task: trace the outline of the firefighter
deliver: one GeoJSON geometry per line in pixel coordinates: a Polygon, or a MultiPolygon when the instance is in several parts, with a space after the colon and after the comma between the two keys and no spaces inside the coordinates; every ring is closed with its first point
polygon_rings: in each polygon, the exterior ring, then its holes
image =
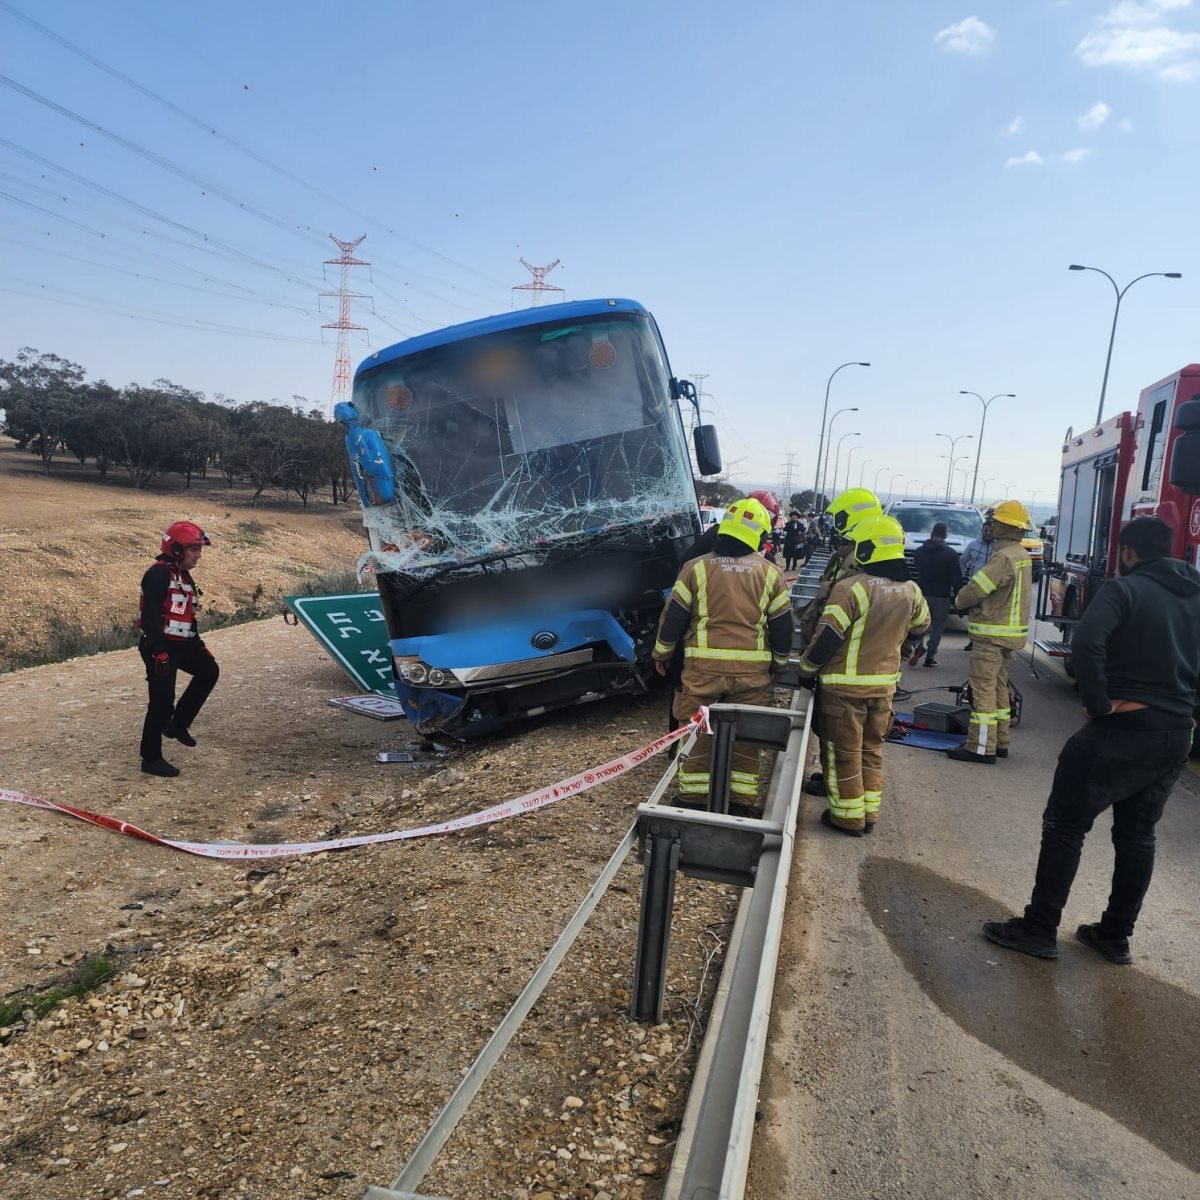
{"type": "Polygon", "coordinates": [[[821,576],[816,597],[806,607],[800,619],[800,631],[805,643],[811,639],[833,587],[849,566],[852,571],[857,569],[850,561],[853,545],[848,536],[857,523],[869,516],[882,515],[882,506],[874,494],[865,488],[852,488],[840,494],[829,505],[828,514],[832,522],[834,539],[840,543],[831,556],[821,576]]]}
{"type": "MultiPolygon", "coordinates": [[[[678,721],[688,720],[700,706],[716,703],[771,704],[771,679],[787,667],[793,632],[790,598],[780,570],[758,554],[771,518],[760,502],[748,498],[731,504],[719,526],[716,549],[684,563],[663,611],[653,652],[656,672],[664,677],[677,644],[682,640],[685,663],[674,712],[678,721]]],[[[701,734],[677,771],[680,801],[706,808],[710,783],[711,737],[701,734]]],[[[755,804],[759,779],[759,750],[735,743],[730,791],[743,809],[755,804]]]]}
{"type": "MultiPolygon", "coordinates": [[[[812,640],[833,587],[845,574],[857,571],[858,567],[849,559],[854,546],[848,535],[857,523],[870,516],[882,515],[882,506],[874,494],[865,488],[852,488],[838,495],[829,505],[827,513],[832,529],[831,537],[837,544],[820,578],[817,594],[804,610],[799,621],[800,645],[806,645],[812,640]]],[[[804,785],[809,794],[820,796],[827,795],[823,772],[817,770],[804,785]]],[[[822,753],[819,761],[825,761],[822,753]]]]}
{"type": "Polygon", "coordinates": [[[946,752],[955,761],[995,764],[997,757],[1008,758],[1010,712],[1008,682],[1011,654],[1025,645],[1028,636],[1031,599],[1031,558],[1020,542],[1031,523],[1026,509],[1016,500],[1004,500],[990,514],[994,522],[996,547],[985,565],[978,569],[956,595],[955,606],[968,615],[968,631],[972,641],[970,681],[972,712],[965,746],[946,752]]]}
{"type": "Polygon", "coordinates": [[[187,520],[171,524],[161,537],[161,552],[142,578],[138,625],[141,629],[138,650],[145,665],[149,696],[140,745],[141,772],[162,777],[177,777],[181,771],[163,758],[161,739],[165,736],[193,748],[197,743],[189,728],[217,682],[220,668],[199,636],[196,617],[199,593],[190,574],[200,560],[203,547],[212,544],[200,526],[187,520]],[[180,669],[192,677],[179,702],[175,702],[176,675],[180,669]]]}
{"type": "Polygon", "coordinates": [[[895,519],[881,514],[858,521],[848,533],[852,543],[851,572],[834,585],[812,639],[805,646],[798,666],[802,679],[819,680],[818,729],[823,749],[828,806],[821,814],[821,824],[851,837],[870,833],[879,815],[883,784],[882,746],[892,723],[892,699],[900,674],[905,645],[929,629],[929,608],[917,584],[909,579],[904,553],[904,531],[895,519]]]}

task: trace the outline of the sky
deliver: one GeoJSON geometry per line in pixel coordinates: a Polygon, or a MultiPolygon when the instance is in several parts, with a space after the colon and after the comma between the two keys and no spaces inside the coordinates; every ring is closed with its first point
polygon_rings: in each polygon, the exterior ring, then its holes
{"type": "Polygon", "coordinates": [[[1105,415],[1136,406],[1139,390],[1200,357],[1200,238],[1200,8],[1190,0],[836,0],[806,3],[612,0],[603,6],[512,0],[505,4],[363,0],[165,5],[144,0],[0,0],[0,359],[25,346],[60,354],[115,385],[166,378],[214,397],[328,404],[334,364],[333,305],[317,293],[338,286],[329,234],[362,241],[357,304],[354,361],[405,336],[528,303],[512,286],[530,279],[518,260],[562,264],[547,277],[571,298],[630,296],[655,313],[676,375],[698,375],[733,480],[781,483],[790,454],[794,488],[812,485],[827,378],[846,360],[831,389],[834,439],[858,448],[837,479],[925,496],[946,485],[948,434],[972,471],[983,406],[964,391],[1017,394],[991,404],[981,450],[979,495],[1045,504],[1055,493],[1064,431],[1093,425],[1116,296],[1102,274],[1067,271],[1071,262],[1101,267],[1122,284],[1147,271],[1182,271],[1183,280],[1143,279],[1122,302],[1105,415]]]}

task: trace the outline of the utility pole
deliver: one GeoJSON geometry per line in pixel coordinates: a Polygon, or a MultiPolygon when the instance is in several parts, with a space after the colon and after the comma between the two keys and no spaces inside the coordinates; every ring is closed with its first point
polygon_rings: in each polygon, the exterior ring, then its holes
{"type": "Polygon", "coordinates": [[[532,282],[514,286],[511,290],[532,293],[531,306],[540,306],[542,294],[549,292],[562,293],[565,297],[565,289],[545,283],[545,278],[548,273],[561,265],[561,260],[555,260],[546,266],[536,266],[528,262],[521,256],[518,260],[530,273],[533,277],[532,282]]]}
{"type": "Polygon", "coordinates": [[[339,257],[324,261],[324,266],[337,265],[340,269],[339,290],[319,293],[321,297],[339,297],[339,320],[322,325],[322,329],[338,330],[337,348],[329,414],[330,418],[337,404],[349,399],[351,388],[351,367],[349,353],[349,335],[351,331],[366,331],[367,327],[351,322],[351,302],[356,299],[370,299],[364,294],[355,292],[350,289],[350,270],[356,266],[370,266],[369,262],[354,257],[354,252],[364,239],[366,234],[352,241],[343,241],[330,234],[330,238],[341,251],[339,257]]]}

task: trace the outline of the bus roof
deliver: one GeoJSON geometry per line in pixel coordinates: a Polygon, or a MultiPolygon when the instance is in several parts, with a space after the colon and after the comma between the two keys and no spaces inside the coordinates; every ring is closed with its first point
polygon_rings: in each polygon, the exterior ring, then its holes
{"type": "Polygon", "coordinates": [[[358,365],[355,376],[386,363],[409,355],[471,338],[519,328],[616,312],[646,314],[647,310],[638,302],[627,299],[591,299],[522,309],[443,328],[410,338],[377,351],[358,365]]]}

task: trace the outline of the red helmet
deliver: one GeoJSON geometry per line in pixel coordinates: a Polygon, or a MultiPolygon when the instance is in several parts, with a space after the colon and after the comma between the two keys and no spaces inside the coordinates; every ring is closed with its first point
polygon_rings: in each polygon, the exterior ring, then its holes
{"type": "Polygon", "coordinates": [[[763,490],[748,492],[748,498],[756,500],[768,510],[773,520],[779,516],[781,511],[780,502],[772,492],[763,490]]]}
{"type": "Polygon", "coordinates": [[[193,522],[184,520],[172,523],[164,532],[161,541],[161,553],[172,558],[180,558],[186,548],[211,545],[210,540],[201,527],[193,522]]]}

